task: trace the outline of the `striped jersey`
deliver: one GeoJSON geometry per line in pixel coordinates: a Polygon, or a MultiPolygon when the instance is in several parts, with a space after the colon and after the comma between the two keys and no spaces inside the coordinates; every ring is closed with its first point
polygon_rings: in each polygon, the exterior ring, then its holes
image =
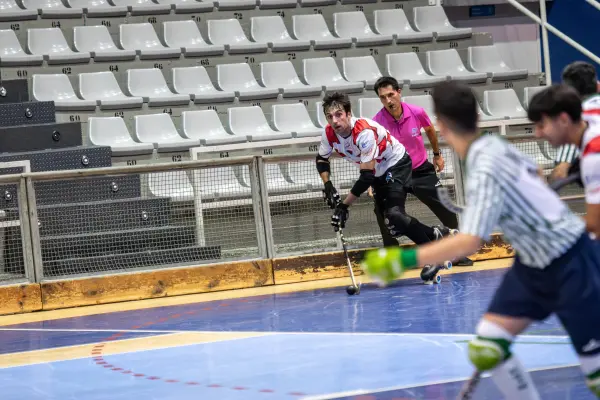
{"type": "MultiPolygon", "coordinates": [[[[600,114],[598,114],[598,110],[600,110],[600,95],[593,95],[582,102],[583,113],[582,118],[587,121],[596,120],[600,119],[600,114]]],[[[563,162],[572,163],[574,159],[580,156],[580,150],[575,144],[566,144],[559,147],[554,161],[558,164],[563,162]]]]}
{"type": "Polygon", "coordinates": [[[583,119],[588,123],[588,127],[584,133],[583,136],[580,150],[582,154],[580,163],[581,177],[585,190],[586,203],[591,204],[600,204],[600,94],[587,99],[584,103],[584,112],[583,119]]]}
{"type": "Polygon", "coordinates": [[[375,176],[378,177],[383,175],[388,169],[396,164],[406,153],[406,149],[393,137],[389,133],[383,126],[372,120],[365,118],[357,118],[351,117],[351,134],[345,138],[335,133],[332,127],[328,124],[323,132],[319,149],[319,155],[328,159],[334,150],[342,157],[350,161],[358,164],[365,163],[375,160],[375,176]]]}
{"type": "Polygon", "coordinates": [[[487,135],[479,138],[470,146],[466,160],[466,183],[465,187],[466,207],[462,214],[460,232],[488,240],[495,227],[499,227],[507,240],[512,246],[523,264],[536,268],[544,268],[571,248],[585,230],[585,224],[583,220],[571,212],[554,191],[550,189],[538,175],[536,163],[500,137],[487,135]]]}

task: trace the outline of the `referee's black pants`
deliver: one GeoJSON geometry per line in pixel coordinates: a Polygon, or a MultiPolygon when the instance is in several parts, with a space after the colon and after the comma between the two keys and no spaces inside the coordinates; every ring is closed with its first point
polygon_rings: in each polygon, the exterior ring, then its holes
{"type": "MultiPolygon", "coordinates": [[[[409,183],[405,188],[405,191],[414,195],[431,210],[446,227],[453,229],[458,229],[457,215],[446,209],[439,200],[436,187],[439,183],[439,179],[436,173],[434,165],[430,161],[426,161],[421,165],[412,171],[412,178],[409,183]]],[[[392,237],[384,221],[383,210],[380,209],[375,201],[375,212],[380,230],[383,240],[384,246],[397,246],[398,242],[396,238],[392,237]]]]}

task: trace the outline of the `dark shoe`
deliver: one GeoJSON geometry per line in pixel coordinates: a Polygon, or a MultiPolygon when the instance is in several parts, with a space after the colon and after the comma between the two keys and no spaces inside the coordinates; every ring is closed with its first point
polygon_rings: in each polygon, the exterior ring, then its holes
{"type": "Polygon", "coordinates": [[[458,266],[473,266],[473,261],[466,257],[463,258],[453,263],[453,265],[458,266]]]}

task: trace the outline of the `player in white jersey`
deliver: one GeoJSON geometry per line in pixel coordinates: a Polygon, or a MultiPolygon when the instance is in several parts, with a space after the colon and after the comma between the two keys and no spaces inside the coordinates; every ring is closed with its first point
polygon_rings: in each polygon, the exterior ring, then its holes
{"type": "Polygon", "coordinates": [[[528,109],[528,118],[535,123],[535,130],[536,136],[545,138],[554,146],[569,144],[575,145],[580,151],[579,171],[584,188],[586,201],[586,214],[585,218],[587,230],[597,238],[600,238],[600,95],[589,97],[582,105],[575,89],[565,85],[554,85],[536,94],[531,100],[528,109]]]}
{"type": "MultiPolygon", "coordinates": [[[[317,169],[324,183],[324,196],[327,203],[334,211],[331,222],[336,231],[344,227],[349,214],[348,207],[370,187],[374,187],[376,204],[384,211],[385,222],[392,236],[397,237],[405,235],[417,244],[426,243],[456,232],[442,226],[427,226],[405,212],[405,204],[412,171],[412,161],[404,146],[393,137],[383,126],[372,120],[364,118],[356,118],[352,116],[350,100],[346,94],[335,92],[325,96],[323,100],[323,110],[328,122],[322,136],[316,162],[317,169]],[[336,189],[330,179],[330,169],[329,158],[334,151],[348,161],[358,164],[360,169],[360,176],[342,202],[336,189]]],[[[434,278],[444,262],[438,264],[425,266],[420,277],[428,283],[434,278]]]]}
{"type": "Polygon", "coordinates": [[[405,270],[426,263],[434,263],[470,254],[499,226],[516,253],[513,265],[506,273],[476,331],[477,337],[468,344],[468,357],[479,372],[489,372],[493,380],[507,399],[531,400],[540,398],[530,376],[511,349],[513,340],[535,320],[543,320],[555,312],[568,333],[577,352],[589,388],[600,398],[600,320],[600,241],[593,241],[586,232],[583,220],[573,213],[554,191],[549,188],[538,174],[536,164],[499,136],[481,135],[477,126],[477,101],[469,86],[450,80],[435,86],[432,96],[440,134],[466,163],[466,204],[461,218],[460,234],[408,250],[393,247],[367,252],[361,266],[367,274],[384,283],[394,279],[405,270]]]}

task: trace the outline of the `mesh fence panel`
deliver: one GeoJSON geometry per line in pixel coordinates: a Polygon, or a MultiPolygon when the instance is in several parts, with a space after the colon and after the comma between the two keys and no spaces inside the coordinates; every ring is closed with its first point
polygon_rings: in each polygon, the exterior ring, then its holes
{"type": "Polygon", "coordinates": [[[23,240],[23,229],[30,229],[25,221],[20,221],[20,208],[26,203],[27,199],[20,196],[20,184],[9,184],[0,186],[0,282],[4,282],[8,283],[14,280],[20,280],[26,278],[25,269],[25,262],[23,240]]]}
{"type": "Polygon", "coordinates": [[[41,243],[43,271],[45,277],[69,276],[113,271],[200,264],[242,258],[253,258],[259,255],[255,219],[249,185],[244,174],[250,168],[242,166],[178,170],[141,174],[129,174],[36,182],[35,187],[41,243]]]}

